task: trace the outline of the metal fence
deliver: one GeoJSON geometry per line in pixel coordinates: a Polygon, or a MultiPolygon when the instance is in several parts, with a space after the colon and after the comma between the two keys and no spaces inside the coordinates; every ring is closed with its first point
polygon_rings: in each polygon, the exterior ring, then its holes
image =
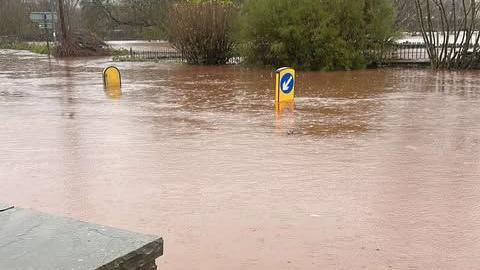
{"type": "Polygon", "coordinates": [[[172,48],[166,47],[165,48],[161,48],[153,50],[134,50],[130,47],[129,53],[129,57],[131,58],[135,58],[151,60],[172,59],[183,59],[183,54],[172,48]]]}
{"type": "MultiPolygon", "coordinates": [[[[371,53],[378,56],[374,58],[380,59],[380,62],[388,64],[414,63],[426,63],[430,61],[426,46],[422,43],[399,43],[389,46],[388,48],[381,51],[372,51],[371,53]]],[[[133,50],[132,47],[129,51],[129,57],[136,59],[159,60],[177,59],[178,60],[185,61],[182,53],[171,47],[166,47],[153,50],[133,50]]],[[[238,64],[244,61],[242,57],[237,56],[231,58],[228,62],[228,64],[238,64]]]]}
{"type": "MultiPolygon", "coordinates": [[[[411,64],[423,64],[430,63],[430,59],[426,45],[422,43],[402,43],[398,44],[394,44],[382,53],[381,62],[388,64],[391,63],[395,64],[396,63],[400,64],[404,63],[411,64]]],[[[457,56],[460,51],[464,49],[464,46],[459,44],[450,44],[445,47],[442,45],[436,47],[435,49],[438,55],[446,55],[453,58],[457,56]]],[[[475,55],[477,49],[473,44],[468,47],[468,55],[475,55]]]]}
{"type": "MultiPolygon", "coordinates": [[[[178,51],[173,48],[165,47],[166,48],[161,48],[153,50],[134,50],[130,48],[128,56],[132,59],[158,60],[176,60],[185,61],[182,53],[178,51]]],[[[240,64],[243,60],[243,58],[239,56],[235,56],[230,58],[227,64],[240,64]]]]}
{"type": "Polygon", "coordinates": [[[429,56],[425,45],[421,43],[403,43],[399,44],[394,44],[391,48],[388,55],[386,55],[386,60],[429,60],[429,56]]]}

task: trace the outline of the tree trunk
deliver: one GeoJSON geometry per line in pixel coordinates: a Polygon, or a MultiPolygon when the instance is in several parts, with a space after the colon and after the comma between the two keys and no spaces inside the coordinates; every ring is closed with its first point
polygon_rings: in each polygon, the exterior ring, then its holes
{"type": "Polygon", "coordinates": [[[58,8],[59,12],[60,26],[61,30],[62,38],[61,42],[67,42],[68,40],[68,35],[67,30],[68,32],[65,21],[64,5],[63,0],[58,0],[58,8]]]}

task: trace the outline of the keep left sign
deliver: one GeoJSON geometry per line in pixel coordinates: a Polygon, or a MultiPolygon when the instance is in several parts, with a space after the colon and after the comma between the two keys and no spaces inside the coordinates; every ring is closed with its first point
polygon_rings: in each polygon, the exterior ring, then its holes
{"type": "Polygon", "coordinates": [[[295,97],[295,71],[293,68],[286,67],[275,70],[276,78],[275,100],[276,104],[283,102],[293,102],[295,97]]]}

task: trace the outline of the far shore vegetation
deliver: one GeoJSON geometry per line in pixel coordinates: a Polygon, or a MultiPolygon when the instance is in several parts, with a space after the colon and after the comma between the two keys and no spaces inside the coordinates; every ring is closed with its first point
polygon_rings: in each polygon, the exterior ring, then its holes
{"type": "Polygon", "coordinates": [[[233,57],[240,57],[248,65],[275,67],[286,66],[309,70],[341,70],[360,69],[375,65],[382,53],[392,46],[401,32],[421,33],[433,68],[444,69],[466,69],[480,66],[480,35],[474,35],[480,30],[478,0],[254,0],[65,0],[1,0],[0,5],[0,48],[23,49],[46,54],[45,46],[26,42],[44,40],[46,33],[27,19],[31,11],[56,11],[59,18],[56,25],[58,42],[52,52],[56,57],[79,56],[117,55],[127,53],[113,51],[105,44],[104,40],[167,40],[184,58],[187,63],[197,65],[224,65],[233,57]],[[445,36],[454,36],[455,43],[459,43],[459,49],[450,47],[451,40],[445,36]],[[18,41],[12,43],[7,42],[12,36],[18,41]],[[441,37],[431,33],[442,33],[441,37]]]}

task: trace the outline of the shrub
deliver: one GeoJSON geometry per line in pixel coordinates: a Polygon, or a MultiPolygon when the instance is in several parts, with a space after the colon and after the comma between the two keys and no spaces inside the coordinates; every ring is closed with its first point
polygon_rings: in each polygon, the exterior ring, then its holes
{"type": "Polygon", "coordinates": [[[215,2],[211,1],[207,2],[200,1],[183,3],[172,6],[169,13],[168,31],[170,41],[175,48],[181,52],[189,64],[205,64],[209,65],[220,64],[225,64],[231,56],[233,48],[233,41],[231,35],[232,22],[235,15],[235,8],[232,4],[221,2],[215,2]]]}
{"type": "Polygon", "coordinates": [[[386,43],[393,34],[394,14],[393,8],[390,0],[247,0],[242,9],[237,31],[240,53],[244,56],[246,61],[253,64],[280,66],[292,66],[298,68],[318,70],[352,69],[364,67],[371,59],[366,58],[366,51],[374,50],[386,43]]]}

